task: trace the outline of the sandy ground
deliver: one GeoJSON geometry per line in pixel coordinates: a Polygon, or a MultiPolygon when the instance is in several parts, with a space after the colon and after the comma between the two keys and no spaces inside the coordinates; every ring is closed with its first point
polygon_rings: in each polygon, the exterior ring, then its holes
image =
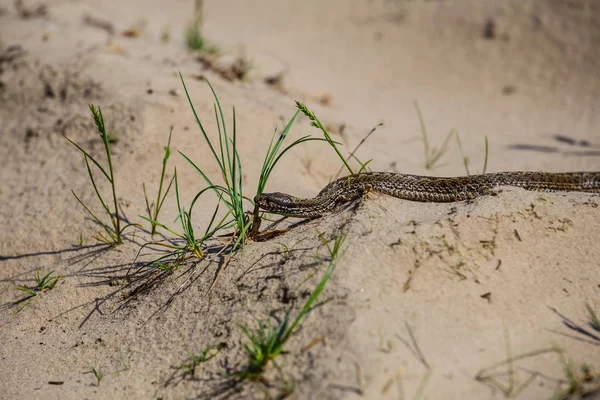
{"type": "MultiPolygon", "coordinates": [[[[600,368],[600,333],[591,326],[586,304],[600,313],[599,197],[575,193],[543,194],[505,188],[496,196],[455,204],[420,204],[373,194],[348,210],[297,226],[271,241],[250,243],[233,258],[209,295],[209,289],[224,258],[214,253],[169,275],[142,268],[129,283],[124,279],[129,268],[158,254],[146,250],[136,262],[136,255],[149,236],[139,229],[129,228],[125,245],[108,250],[90,238],[98,229],[70,193],[72,189],[99,211],[81,155],[62,136],[67,135],[100,158],[102,151],[87,105],[100,105],[116,142],[113,146],[117,190],[123,212],[130,221],[144,223],[143,182],[154,196],[169,130],[173,128],[172,147],[186,154],[217,180],[219,176],[183,93],[178,71],[184,76],[201,119],[214,138],[213,98],[202,78],[210,79],[229,117],[235,105],[246,193],[254,193],[265,150],[276,126],[282,127],[295,112],[294,99],[305,102],[351,151],[374,125],[384,123],[356,153],[375,170],[450,176],[466,173],[455,138],[436,167],[427,171],[414,101],[420,106],[432,145],[439,146],[452,128],[457,129],[472,172],[482,171],[485,135],[489,140],[488,171],[517,170],[571,171],[600,169],[600,6],[594,1],[388,1],[378,0],[330,1],[226,0],[205,2],[204,33],[223,52],[212,64],[187,50],[182,36],[194,9],[191,1],[4,1],[0,3],[0,307],[0,398],[87,399],[280,398],[292,387],[291,398],[336,399],[455,399],[550,398],[569,387],[567,364],[590,399],[599,397],[597,378],[583,383],[581,366],[600,368]],[[309,314],[277,360],[283,374],[270,364],[263,383],[238,380],[227,374],[246,368],[240,324],[256,325],[256,320],[281,319],[289,308],[296,315],[326,270],[326,252],[316,232],[329,239],[346,232],[345,250],[320,299],[329,301],[309,314]],[[18,313],[19,285],[34,286],[35,271],[60,273],[60,281],[18,313]],[[198,366],[193,377],[180,368],[190,354],[220,343],[227,345],[215,358],[198,366]],[[250,66],[245,79],[229,79],[218,71],[241,59],[250,66]],[[91,369],[105,372],[99,385],[91,369]],[[148,282],[137,296],[123,297],[148,282]]],[[[335,175],[341,164],[329,146],[310,142],[292,151],[276,168],[266,190],[312,197],[335,175]]],[[[199,174],[175,151],[169,163],[169,177],[176,166],[185,205],[205,186],[199,174]]],[[[195,209],[194,226],[202,232],[217,200],[207,198],[195,209]]],[[[160,218],[171,227],[178,210],[173,193],[169,194],[160,218]]],[[[303,116],[292,128],[292,137],[319,134],[303,116]]],[[[222,239],[206,243],[214,249],[224,244],[222,239]]]]}

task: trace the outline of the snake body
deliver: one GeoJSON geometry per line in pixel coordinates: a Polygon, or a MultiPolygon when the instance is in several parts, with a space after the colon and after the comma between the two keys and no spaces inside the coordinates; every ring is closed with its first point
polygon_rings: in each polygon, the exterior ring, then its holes
{"type": "Polygon", "coordinates": [[[368,192],[376,192],[407,200],[423,202],[456,202],[490,194],[494,188],[501,186],[521,187],[527,190],[544,192],[569,191],[600,193],[600,172],[578,172],[558,173],[536,172],[504,172],[456,177],[436,177],[384,172],[367,172],[347,176],[331,182],[314,198],[304,199],[278,192],[260,194],[255,197],[255,203],[263,210],[289,216],[305,218],[315,218],[334,210],[340,205],[356,199],[368,192]]]}

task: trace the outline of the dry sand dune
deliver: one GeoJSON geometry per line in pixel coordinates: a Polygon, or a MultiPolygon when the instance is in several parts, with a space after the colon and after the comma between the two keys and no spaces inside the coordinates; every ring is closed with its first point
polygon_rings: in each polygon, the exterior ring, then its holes
{"type": "MultiPolygon", "coordinates": [[[[219,57],[187,51],[183,34],[195,8],[192,1],[0,1],[0,399],[208,398],[425,399],[579,398],[599,398],[600,336],[585,305],[600,314],[599,196],[576,193],[545,194],[507,188],[496,195],[454,204],[415,203],[371,194],[351,208],[295,227],[271,240],[249,243],[232,258],[209,294],[209,289],[225,258],[213,252],[171,274],[142,269],[128,283],[127,270],[160,254],[139,248],[151,236],[136,228],[127,229],[125,244],[109,250],[90,238],[99,230],[72,195],[71,189],[100,212],[81,154],[63,138],[65,134],[102,160],[103,150],[87,105],[101,106],[111,137],[119,200],[124,218],[147,227],[142,182],[154,197],[169,129],[173,128],[172,148],[185,153],[217,181],[220,175],[193,117],[177,72],[181,71],[201,120],[214,140],[216,133],[212,95],[203,78],[211,80],[229,120],[234,105],[246,195],[254,194],[264,155],[275,126],[283,127],[295,112],[294,99],[307,103],[347,151],[352,150],[373,126],[384,122],[356,154],[375,170],[446,176],[465,174],[463,160],[454,137],[435,168],[426,169],[415,100],[422,113],[431,145],[439,147],[451,129],[457,130],[472,173],[483,169],[485,136],[489,142],[488,170],[600,171],[600,5],[593,0],[433,1],[205,1],[203,34],[222,51],[219,57]],[[282,371],[269,364],[260,384],[226,375],[248,365],[241,346],[247,341],[238,325],[256,326],[256,320],[279,321],[289,309],[296,316],[327,269],[327,256],[319,232],[328,240],[347,234],[337,266],[319,300],[329,300],[309,314],[276,360],[282,371]],[[24,295],[16,286],[33,287],[35,273],[61,275],[59,282],[17,313],[24,295]],[[181,366],[209,345],[225,344],[216,357],[198,366],[191,377],[181,366]],[[99,384],[92,370],[105,372],[99,384]]],[[[266,189],[312,197],[335,176],[341,164],[331,147],[315,141],[293,149],[275,169],[266,189]]],[[[204,184],[200,175],[175,150],[169,161],[168,178],[177,166],[181,200],[187,205],[204,184]]],[[[217,199],[206,195],[194,211],[193,226],[201,232],[210,219],[217,199]]],[[[174,192],[169,193],[159,219],[171,226],[178,212],[174,192]]],[[[303,115],[294,124],[290,136],[321,135],[303,115]]],[[[225,237],[209,241],[212,250],[228,243],[225,237]]]]}

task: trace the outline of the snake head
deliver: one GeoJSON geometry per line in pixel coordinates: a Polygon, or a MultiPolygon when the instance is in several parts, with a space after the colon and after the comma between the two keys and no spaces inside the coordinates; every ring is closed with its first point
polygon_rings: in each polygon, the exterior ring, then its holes
{"type": "Polygon", "coordinates": [[[314,218],[319,217],[323,214],[320,210],[316,210],[314,205],[315,201],[314,199],[302,199],[294,197],[284,193],[276,192],[272,193],[265,193],[257,195],[254,199],[255,205],[265,211],[280,214],[288,217],[307,218],[314,218]]]}
{"type": "Polygon", "coordinates": [[[278,192],[271,193],[263,193],[255,196],[254,201],[256,205],[260,208],[266,211],[273,212],[281,212],[287,209],[294,204],[293,197],[287,194],[278,192]]]}

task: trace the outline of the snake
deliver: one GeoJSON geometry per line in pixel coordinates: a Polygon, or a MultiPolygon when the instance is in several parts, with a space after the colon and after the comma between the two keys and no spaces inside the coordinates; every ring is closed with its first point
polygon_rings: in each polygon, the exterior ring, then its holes
{"type": "Polygon", "coordinates": [[[600,193],[600,172],[565,172],[561,173],[517,171],[450,177],[441,177],[425,176],[388,172],[366,172],[354,174],[334,180],[326,186],[313,198],[300,198],[278,192],[258,194],[254,199],[256,205],[262,210],[291,217],[308,218],[317,218],[333,211],[344,204],[355,200],[370,192],[380,193],[409,201],[442,203],[463,201],[494,194],[494,189],[504,186],[519,187],[531,191],[548,192],[571,191],[593,193],[600,193]]]}

